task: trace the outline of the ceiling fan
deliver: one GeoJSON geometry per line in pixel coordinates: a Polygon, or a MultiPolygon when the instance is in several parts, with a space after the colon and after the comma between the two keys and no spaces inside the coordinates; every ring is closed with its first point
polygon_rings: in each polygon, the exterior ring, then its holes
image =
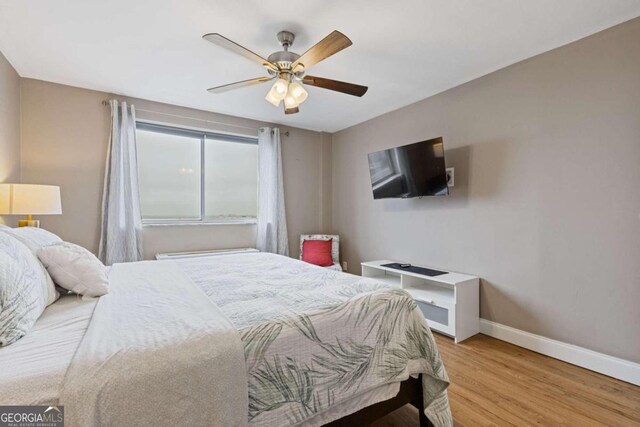
{"type": "Polygon", "coordinates": [[[251,86],[276,79],[265,99],[272,104],[277,107],[284,101],[284,114],[294,114],[299,112],[299,105],[305,101],[308,95],[302,84],[318,87],[360,97],[367,93],[368,87],[309,75],[305,74],[309,68],[321,61],[352,45],[351,40],[339,31],[334,31],[300,56],[289,50],[295,39],[295,35],[288,31],[282,31],[277,34],[277,38],[284,49],[272,54],[266,59],[223,36],[217,33],[204,34],[203,38],[212,43],[227,49],[263,66],[270,76],[260,77],[219,86],[208,89],[211,94],[218,94],[240,88],[251,86]]]}

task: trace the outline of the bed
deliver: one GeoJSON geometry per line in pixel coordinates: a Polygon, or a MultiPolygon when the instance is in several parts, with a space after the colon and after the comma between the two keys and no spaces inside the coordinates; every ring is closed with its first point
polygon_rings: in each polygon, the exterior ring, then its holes
{"type": "MultiPolygon", "coordinates": [[[[114,265],[110,273],[110,293],[97,300],[83,300],[75,296],[66,296],[46,309],[33,330],[18,342],[0,349],[0,404],[65,405],[65,420],[68,426],[101,425],[143,425],[239,425],[272,426],[299,425],[358,425],[408,402],[418,405],[435,426],[452,424],[446,391],[448,379],[431,333],[413,300],[406,293],[370,279],[325,269],[274,254],[248,253],[166,261],[153,261],[114,265]]],[[[421,425],[428,423],[423,415],[421,425]]]]}

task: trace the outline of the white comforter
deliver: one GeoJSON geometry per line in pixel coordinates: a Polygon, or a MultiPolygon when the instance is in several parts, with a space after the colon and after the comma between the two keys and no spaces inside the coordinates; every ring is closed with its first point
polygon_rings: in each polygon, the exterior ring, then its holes
{"type": "Polygon", "coordinates": [[[424,401],[427,415],[436,426],[446,426],[452,423],[446,391],[448,378],[434,340],[422,314],[409,294],[377,281],[327,269],[289,258],[266,253],[257,253],[177,260],[184,272],[221,308],[241,334],[244,345],[249,392],[249,423],[256,426],[321,425],[396,395],[401,381],[422,373],[424,401]]]}
{"type": "Polygon", "coordinates": [[[110,293],[100,298],[87,331],[68,370],[59,403],[65,405],[66,426],[176,426],[180,425],[233,426],[246,425],[247,389],[243,348],[238,332],[220,311],[173,262],[143,262],[115,265],[110,272],[110,293]]]}

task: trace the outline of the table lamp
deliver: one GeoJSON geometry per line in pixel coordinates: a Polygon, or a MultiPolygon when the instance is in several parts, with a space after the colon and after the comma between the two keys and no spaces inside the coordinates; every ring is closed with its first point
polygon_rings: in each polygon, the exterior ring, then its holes
{"type": "Polygon", "coordinates": [[[40,220],[33,220],[32,215],[53,215],[62,213],[61,205],[60,190],[60,186],[24,184],[10,184],[0,183],[0,215],[27,215],[26,219],[19,220],[19,227],[28,226],[39,227],[40,220]]]}

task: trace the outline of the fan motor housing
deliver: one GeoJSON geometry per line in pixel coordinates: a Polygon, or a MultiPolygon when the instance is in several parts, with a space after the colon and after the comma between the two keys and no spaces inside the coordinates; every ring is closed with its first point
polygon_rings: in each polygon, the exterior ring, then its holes
{"type": "Polygon", "coordinates": [[[301,56],[293,52],[287,51],[280,51],[272,54],[267,58],[268,61],[275,64],[282,70],[288,70],[291,68],[291,64],[301,56]]]}
{"type": "Polygon", "coordinates": [[[280,43],[285,49],[286,50],[294,43],[295,39],[295,34],[289,31],[283,30],[284,31],[280,31],[277,35],[277,38],[280,43]]]}

